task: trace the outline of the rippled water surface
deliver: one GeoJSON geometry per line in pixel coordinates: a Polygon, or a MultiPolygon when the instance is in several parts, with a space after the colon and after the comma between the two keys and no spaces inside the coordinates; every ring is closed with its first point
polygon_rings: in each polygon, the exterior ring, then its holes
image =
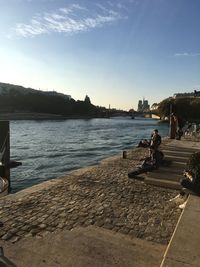
{"type": "Polygon", "coordinates": [[[12,193],[30,186],[65,174],[71,170],[90,165],[95,164],[100,160],[109,156],[119,153],[123,150],[136,146],[140,139],[145,138],[149,138],[153,129],[158,128],[161,135],[166,136],[168,132],[168,125],[159,124],[156,120],[148,119],[137,119],[133,120],[129,118],[115,118],[111,119],[70,120],[58,121],[12,121],[10,125],[11,151],[11,159],[21,161],[23,166],[11,170],[12,193]]]}

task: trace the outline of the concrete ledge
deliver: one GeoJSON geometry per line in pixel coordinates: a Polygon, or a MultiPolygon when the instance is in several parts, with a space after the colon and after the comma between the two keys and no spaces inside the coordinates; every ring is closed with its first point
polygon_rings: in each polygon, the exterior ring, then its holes
{"type": "MultiPolygon", "coordinates": [[[[0,244],[4,246],[5,257],[11,261],[14,265],[10,265],[8,266],[27,267],[54,267],[58,266],[63,267],[125,267],[146,267],[159,266],[162,259],[162,256],[166,247],[162,245],[136,238],[132,239],[122,234],[92,226],[87,228],[78,228],[71,231],[63,231],[59,233],[47,234],[44,238],[34,239],[30,237],[20,241],[17,246],[6,243],[0,244]]],[[[0,267],[1,265],[1,258],[0,260],[0,267]]]]}
{"type": "Polygon", "coordinates": [[[186,206],[180,218],[174,233],[166,251],[164,258],[162,262],[161,267],[177,267],[182,266],[184,267],[189,266],[200,267],[200,248],[199,250],[200,242],[200,199],[198,196],[190,195],[187,202],[186,206]]]}

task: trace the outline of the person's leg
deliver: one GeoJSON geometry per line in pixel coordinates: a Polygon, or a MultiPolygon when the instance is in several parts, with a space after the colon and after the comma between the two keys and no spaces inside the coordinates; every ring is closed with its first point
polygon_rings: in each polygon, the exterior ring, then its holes
{"type": "Polygon", "coordinates": [[[196,184],[191,182],[189,179],[185,178],[186,179],[182,179],[181,184],[183,186],[183,190],[187,193],[192,194],[200,195],[200,186],[196,184]]]}
{"type": "Polygon", "coordinates": [[[153,162],[156,168],[160,168],[159,167],[161,161],[160,156],[160,151],[158,149],[154,149],[153,156],[153,162]]]}
{"type": "Polygon", "coordinates": [[[184,190],[181,190],[180,193],[173,198],[168,201],[172,202],[172,201],[178,204],[183,203],[186,199],[188,195],[185,191],[184,193],[184,190]]]}
{"type": "Polygon", "coordinates": [[[180,181],[182,182],[180,182],[183,188],[188,188],[186,189],[192,190],[193,188],[193,184],[189,179],[185,178],[180,181]]]}
{"type": "Polygon", "coordinates": [[[188,193],[184,191],[185,187],[185,184],[187,187],[187,183],[188,179],[184,178],[183,177],[180,181],[181,185],[184,187],[180,192],[179,194],[169,200],[171,202],[173,201],[180,204],[181,202],[182,204],[184,200],[185,202],[186,197],[187,199],[188,193]]]}

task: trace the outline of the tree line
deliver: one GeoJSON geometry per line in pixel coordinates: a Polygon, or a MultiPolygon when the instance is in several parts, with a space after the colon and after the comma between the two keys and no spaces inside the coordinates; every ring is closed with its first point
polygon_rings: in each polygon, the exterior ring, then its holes
{"type": "Polygon", "coordinates": [[[35,92],[31,91],[27,91],[27,93],[23,93],[19,91],[12,88],[11,90],[5,91],[0,94],[0,112],[11,112],[9,113],[18,112],[26,112],[43,113],[63,115],[80,115],[101,116],[99,115],[107,110],[103,107],[99,107],[92,104],[89,97],[86,96],[84,101],[65,98],[61,96],[57,95],[50,95],[37,91],[35,92]]]}
{"type": "Polygon", "coordinates": [[[186,121],[200,121],[200,98],[198,97],[190,97],[176,98],[170,97],[166,99],[165,99],[159,103],[157,107],[157,111],[158,115],[162,118],[167,117],[169,117],[170,113],[173,113],[179,117],[186,121]]]}

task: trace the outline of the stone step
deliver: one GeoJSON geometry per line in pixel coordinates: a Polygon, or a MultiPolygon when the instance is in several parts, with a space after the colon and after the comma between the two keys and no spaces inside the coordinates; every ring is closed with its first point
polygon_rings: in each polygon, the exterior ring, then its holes
{"type": "Polygon", "coordinates": [[[183,167],[180,168],[179,166],[179,168],[175,166],[174,168],[174,166],[164,167],[160,166],[162,167],[159,167],[159,171],[162,173],[170,173],[170,175],[173,174],[177,174],[182,175],[183,171],[185,168],[183,167]]]}
{"type": "Polygon", "coordinates": [[[4,243],[5,258],[1,257],[0,264],[6,258],[10,259],[5,264],[1,264],[0,266],[16,266],[25,267],[29,266],[48,267],[53,267],[57,266],[64,267],[68,266],[75,267],[79,267],[83,266],[90,267],[117,267],[144,266],[146,267],[159,266],[167,246],[158,243],[146,241],[138,238],[134,238],[123,234],[92,226],[93,227],[80,227],[70,231],[63,230],[56,233],[47,234],[42,238],[25,238],[21,240],[15,245],[10,242],[4,243]]]}
{"type": "Polygon", "coordinates": [[[163,152],[165,156],[169,155],[170,156],[177,156],[189,158],[192,153],[190,152],[175,151],[167,150],[166,151],[165,149],[161,151],[163,152]]]}
{"type": "Polygon", "coordinates": [[[183,179],[183,175],[179,174],[172,173],[168,172],[168,173],[160,171],[160,170],[156,171],[150,172],[147,173],[147,177],[150,178],[162,180],[173,181],[179,182],[182,177],[183,179]]]}
{"type": "Polygon", "coordinates": [[[171,156],[167,155],[163,158],[166,160],[172,161],[173,163],[173,161],[176,162],[182,162],[186,163],[188,159],[188,158],[177,156],[171,156]]]}
{"type": "Polygon", "coordinates": [[[168,145],[164,146],[160,149],[162,150],[175,151],[190,153],[200,152],[199,151],[199,149],[195,148],[179,147],[172,146],[168,145]]]}
{"type": "Polygon", "coordinates": [[[183,170],[187,167],[185,162],[177,162],[173,161],[170,166],[170,168],[176,168],[182,170],[183,170]]]}
{"type": "Polygon", "coordinates": [[[167,188],[178,190],[181,190],[182,187],[179,182],[171,181],[156,179],[148,177],[146,178],[145,179],[145,183],[151,185],[167,188]]]}

